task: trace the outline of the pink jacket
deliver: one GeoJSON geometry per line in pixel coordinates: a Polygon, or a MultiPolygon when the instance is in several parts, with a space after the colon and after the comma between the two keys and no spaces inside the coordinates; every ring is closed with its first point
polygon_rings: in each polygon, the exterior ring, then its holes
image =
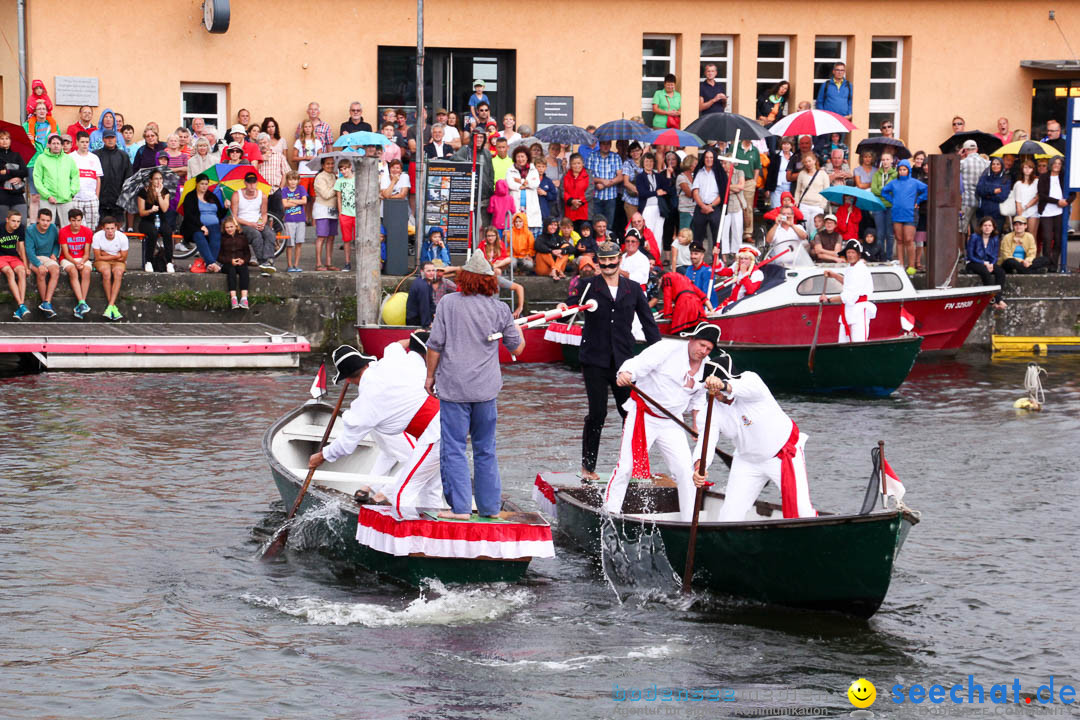
{"type": "Polygon", "coordinates": [[[492,225],[500,230],[506,230],[508,219],[508,214],[512,217],[517,211],[517,203],[509,192],[508,183],[503,179],[496,182],[493,196],[489,199],[488,211],[492,216],[492,225]]]}

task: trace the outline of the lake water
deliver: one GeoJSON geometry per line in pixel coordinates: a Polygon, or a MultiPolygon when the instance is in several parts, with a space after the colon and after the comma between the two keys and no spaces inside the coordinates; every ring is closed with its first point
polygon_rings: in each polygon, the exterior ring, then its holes
{"type": "MultiPolygon", "coordinates": [[[[821,510],[856,511],[870,470],[868,452],[879,438],[921,518],[902,550],[885,605],[870,621],[765,608],[722,597],[644,592],[619,600],[594,560],[561,545],[556,559],[534,561],[527,585],[410,591],[329,560],[296,532],[282,562],[263,564],[255,557],[283,513],[259,445],[271,421],[306,399],[313,367],[295,372],[150,374],[56,373],[0,380],[4,408],[0,519],[0,716],[20,718],[534,718],[765,717],[790,711],[849,716],[848,684],[863,676],[878,686],[877,717],[970,716],[994,706],[892,704],[889,687],[975,682],[986,688],[1019,679],[1024,694],[1009,712],[1044,718],[1066,708],[1024,702],[1043,683],[1080,685],[1080,605],[1075,588],[1080,498],[1080,357],[1046,359],[1048,402],[1044,413],[1018,413],[1011,404],[1022,395],[1025,360],[993,362],[978,356],[920,362],[899,393],[885,400],[780,398],[810,439],[807,450],[813,500],[821,510]],[[720,702],[620,701],[653,687],[729,700],[720,702]]],[[[578,375],[559,367],[509,367],[500,404],[499,449],[505,491],[527,508],[538,469],[577,469],[584,396],[578,375]]],[[[613,410],[602,449],[612,464],[618,439],[613,410]]]]}

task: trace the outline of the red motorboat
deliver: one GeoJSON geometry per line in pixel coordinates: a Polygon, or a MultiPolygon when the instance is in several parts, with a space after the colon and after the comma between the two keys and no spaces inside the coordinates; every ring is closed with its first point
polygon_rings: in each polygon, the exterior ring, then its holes
{"type": "MultiPolygon", "coordinates": [[[[392,343],[408,338],[410,334],[420,328],[414,326],[356,325],[358,340],[364,352],[381,358],[385,347],[392,343]]],[[[557,344],[544,339],[545,326],[519,328],[525,341],[526,347],[516,361],[522,363],[560,363],[563,361],[561,347],[557,344]]],[[[500,363],[512,363],[511,357],[500,339],[499,344],[500,363]]]]}
{"type": "MultiPolygon", "coordinates": [[[[877,305],[877,315],[870,325],[870,340],[882,340],[902,335],[906,330],[901,324],[901,311],[910,314],[914,327],[912,332],[923,337],[922,351],[953,350],[961,346],[999,287],[995,286],[916,290],[903,267],[894,263],[870,263],[875,290],[871,300],[877,305]]],[[[719,326],[725,341],[784,345],[809,344],[813,341],[814,329],[826,266],[814,265],[787,267],[771,264],[764,268],[767,277],[757,292],[728,306],[727,311],[710,316],[709,321],[719,326]]],[[[838,332],[840,305],[830,304],[824,306],[821,318],[820,342],[834,342],[838,332]]],[[[835,280],[829,280],[828,294],[839,294],[841,287],[835,280]]]]}

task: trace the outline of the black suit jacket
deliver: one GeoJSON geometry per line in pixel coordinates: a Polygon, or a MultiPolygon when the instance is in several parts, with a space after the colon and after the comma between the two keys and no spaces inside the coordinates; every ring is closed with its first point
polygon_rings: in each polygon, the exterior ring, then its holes
{"type": "Polygon", "coordinates": [[[650,345],[662,339],[646,297],[639,284],[625,277],[620,277],[617,293],[614,300],[602,276],[598,275],[579,285],[581,293],[571,301],[575,304],[580,302],[583,295],[585,301],[596,300],[598,305],[596,311],[584,313],[584,324],[579,352],[580,364],[616,368],[633,355],[635,342],[631,330],[634,314],[640,319],[647,344],[650,345]]]}

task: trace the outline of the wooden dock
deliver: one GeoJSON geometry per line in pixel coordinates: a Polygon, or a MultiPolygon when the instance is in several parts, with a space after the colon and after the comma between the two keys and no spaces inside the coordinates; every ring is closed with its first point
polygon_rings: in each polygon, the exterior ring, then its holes
{"type": "Polygon", "coordinates": [[[310,352],[310,345],[303,336],[259,323],[124,323],[120,324],[61,322],[0,322],[0,356],[18,360],[23,368],[75,370],[121,369],[126,370],[161,370],[298,367],[301,353],[310,352]]]}

